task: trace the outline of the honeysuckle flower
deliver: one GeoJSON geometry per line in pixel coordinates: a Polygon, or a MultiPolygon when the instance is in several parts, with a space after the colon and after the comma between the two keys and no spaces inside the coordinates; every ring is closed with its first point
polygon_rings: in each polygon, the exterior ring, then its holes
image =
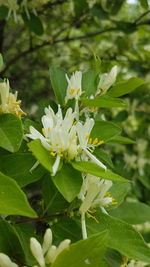
{"type": "Polygon", "coordinates": [[[68,248],[71,241],[68,239],[65,240],[60,243],[58,247],[52,245],[52,233],[51,229],[47,229],[45,233],[44,238],[43,244],[41,247],[41,245],[35,238],[31,238],[30,241],[30,245],[31,251],[33,255],[38,263],[40,267],[44,267],[48,266],[45,264],[50,264],[54,262],[59,254],[65,249],[68,248]]]}
{"type": "Polygon", "coordinates": [[[106,169],[106,166],[95,157],[90,151],[90,149],[94,149],[95,147],[96,146],[102,144],[103,142],[102,140],[98,140],[98,138],[95,138],[93,141],[91,137],[90,139],[90,134],[94,125],[94,120],[91,118],[87,118],[85,123],[83,124],[80,122],[79,121],[76,125],[76,129],[79,141],[79,148],[87,155],[89,159],[97,164],[101,167],[105,169],[106,169]]]}
{"type": "Polygon", "coordinates": [[[18,117],[20,118],[21,116],[25,114],[21,109],[20,107],[21,103],[21,100],[17,100],[17,92],[14,93],[16,94],[11,93],[10,90],[9,81],[7,80],[3,81],[5,82],[0,83],[0,97],[1,101],[0,108],[0,113],[10,113],[14,114],[18,117]]]}
{"type": "Polygon", "coordinates": [[[52,168],[52,175],[55,175],[59,167],[60,162],[61,158],[65,158],[68,161],[75,159],[77,159],[79,155],[85,160],[90,160],[94,162],[106,170],[106,166],[97,159],[89,150],[94,150],[95,147],[103,143],[103,141],[101,141],[96,138],[93,140],[89,137],[92,129],[94,125],[94,120],[89,118],[88,118],[84,124],[80,122],[74,123],[75,116],[76,112],[75,114],[70,107],[67,111],[63,119],[62,111],[60,105],[58,105],[58,110],[56,114],[54,112],[51,107],[45,108],[45,114],[42,118],[42,122],[43,126],[42,133],[38,132],[34,127],[30,126],[30,133],[25,135],[32,139],[40,139],[42,145],[49,151],[51,156],[56,158],[52,168]]]}
{"type": "Polygon", "coordinates": [[[117,66],[114,66],[109,73],[105,73],[101,75],[99,75],[100,79],[98,86],[98,93],[97,91],[98,95],[100,93],[104,94],[102,93],[106,93],[109,88],[115,83],[117,74],[117,66]]]}
{"type": "Polygon", "coordinates": [[[115,204],[118,202],[113,201],[113,199],[108,191],[111,187],[112,186],[112,182],[108,180],[101,179],[92,175],[88,174],[87,174],[83,181],[83,182],[78,198],[81,199],[82,203],[79,209],[79,210],[81,214],[81,221],[82,229],[83,239],[86,239],[87,237],[86,224],[85,220],[85,216],[86,212],[90,211],[90,209],[99,206],[104,213],[107,213],[104,207],[106,207],[110,205],[111,204],[115,204]]]}
{"type": "Polygon", "coordinates": [[[66,77],[68,84],[67,91],[65,100],[66,102],[70,99],[76,98],[74,99],[78,100],[82,93],[82,73],[81,71],[77,71],[75,72],[74,72],[70,78],[69,80],[69,78],[67,74],[66,73],[66,77]]]}
{"type": "Polygon", "coordinates": [[[87,175],[85,179],[84,177],[83,185],[82,185],[80,193],[78,197],[82,200],[82,203],[79,210],[81,213],[85,213],[86,212],[91,208],[93,208],[97,206],[104,207],[108,206],[108,205],[112,204],[113,200],[113,199],[108,192],[112,185],[112,181],[101,179],[95,176],[88,174],[87,175]]]}
{"type": "Polygon", "coordinates": [[[50,106],[47,108],[45,108],[45,114],[42,118],[43,129],[42,130],[43,134],[39,133],[35,128],[31,126],[30,129],[30,134],[25,135],[32,139],[40,139],[42,144],[45,148],[46,149],[50,151],[50,156],[55,157],[56,155],[56,159],[52,169],[52,175],[55,175],[57,171],[59,166],[60,160],[64,156],[68,161],[74,159],[77,155],[78,153],[77,148],[78,150],[77,143],[77,137],[74,123],[75,113],[76,112],[73,112],[71,108],[68,109],[64,118],[63,117],[61,108],[58,105],[58,112],[55,114],[51,108],[50,106]]]}
{"type": "Polygon", "coordinates": [[[3,267],[18,267],[18,265],[11,261],[11,260],[6,254],[2,253],[0,253],[0,266],[3,267]]]}

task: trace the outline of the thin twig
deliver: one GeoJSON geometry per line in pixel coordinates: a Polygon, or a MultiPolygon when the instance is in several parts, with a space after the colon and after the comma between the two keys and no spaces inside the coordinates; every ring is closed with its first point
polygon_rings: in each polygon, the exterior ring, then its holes
{"type": "Polygon", "coordinates": [[[119,30],[115,27],[112,27],[107,29],[98,31],[93,33],[85,34],[87,35],[82,35],[74,37],[60,39],[53,41],[46,41],[39,45],[37,45],[33,47],[31,47],[21,53],[10,60],[5,67],[1,73],[2,77],[3,76],[5,72],[9,69],[9,67],[19,60],[19,59],[24,57],[25,56],[38,50],[39,49],[44,47],[48,45],[54,45],[54,44],[63,42],[67,43],[76,40],[87,39],[107,32],[119,30]]]}
{"type": "Polygon", "coordinates": [[[145,16],[149,13],[150,13],[150,10],[148,10],[145,12],[137,18],[134,22],[136,25],[137,23],[138,22],[145,16]]]}

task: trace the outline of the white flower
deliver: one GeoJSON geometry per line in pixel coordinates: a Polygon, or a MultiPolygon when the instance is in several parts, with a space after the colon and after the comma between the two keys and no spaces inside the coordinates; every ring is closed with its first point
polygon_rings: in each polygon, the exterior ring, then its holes
{"type": "Polygon", "coordinates": [[[50,264],[54,262],[59,254],[65,249],[68,248],[71,241],[67,239],[61,242],[58,247],[52,245],[52,233],[51,229],[47,229],[45,233],[44,238],[44,239],[42,247],[39,242],[34,238],[31,238],[30,241],[30,245],[31,251],[33,255],[37,261],[40,266],[40,267],[44,267],[48,265],[45,264],[50,264]]]}
{"type": "Polygon", "coordinates": [[[105,73],[101,75],[99,75],[100,79],[98,86],[98,89],[100,89],[100,91],[105,92],[115,83],[117,74],[117,66],[114,66],[109,73],[105,73]]]}
{"type": "Polygon", "coordinates": [[[81,213],[85,213],[86,212],[91,208],[93,208],[97,206],[104,207],[109,205],[112,204],[113,200],[109,193],[108,192],[112,185],[112,181],[101,179],[92,175],[88,174],[87,175],[83,182],[80,193],[78,197],[82,200],[82,203],[79,210],[81,213]]]}
{"type": "Polygon", "coordinates": [[[12,262],[10,258],[5,254],[4,253],[0,253],[0,266],[3,267],[18,267],[18,265],[12,262]]]}
{"type": "Polygon", "coordinates": [[[99,165],[101,167],[105,169],[106,169],[106,166],[102,163],[89,151],[91,147],[92,149],[96,148],[94,147],[101,144],[104,142],[101,140],[99,142],[98,138],[96,138],[92,141],[91,137],[90,139],[90,134],[94,125],[94,120],[91,118],[87,118],[85,123],[84,125],[80,122],[79,121],[76,125],[76,130],[78,135],[79,143],[79,148],[83,150],[83,151],[88,157],[92,161],[99,165]]]}
{"type": "Polygon", "coordinates": [[[66,102],[70,99],[76,98],[74,99],[78,100],[82,93],[82,72],[80,71],[76,71],[76,72],[72,74],[72,75],[69,80],[69,78],[67,74],[66,73],[66,77],[68,84],[67,91],[65,100],[66,102]]]}
{"type": "Polygon", "coordinates": [[[106,207],[111,204],[116,204],[108,191],[112,185],[112,182],[108,180],[101,179],[92,175],[87,174],[85,178],[84,179],[78,198],[81,199],[82,203],[79,209],[79,210],[81,213],[81,223],[82,229],[83,239],[86,239],[87,237],[86,225],[85,218],[85,214],[92,208],[99,206],[104,213],[107,213],[104,207],[106,207]]]}
{"type": "Polygon", "coordinates": [[[25,114],[21,109],[20,107],[21,101],[19,100],[17,100],[17,92],[15,92],[15,94],[9,92],[10,90],[9,81],[7,80],[1,83],[0,84],[0,96],[1,100],[0,109],[0,113],[10,113],[14,114],[20,118],[21,116],[25,114]]]}
{"type": "Polygon", "coordinates": [[[74,123],[75,113],[71,111],[73,110],[70,108],[68,109],[64,118],[63,117],[61,108],[58,105],[58,112],[55,114],[51,108],[51,107],[45,109],[46,116],[45,114],[42,118],[43,129],[43,135],[37,131],[34,127],[30,126],[30,134],[25,135],[32,139],[40,139],[42,144],[45,148],[46,149],[50,151],[50,155],[54,157],[56,156],[56,158],[55,162],[53,166],[53,171],[52,175],[55,175],[58,169],[61,157],[65,157],[67,160],[71,160],[75,158],[77,155],[77,137],[74,123]]]}

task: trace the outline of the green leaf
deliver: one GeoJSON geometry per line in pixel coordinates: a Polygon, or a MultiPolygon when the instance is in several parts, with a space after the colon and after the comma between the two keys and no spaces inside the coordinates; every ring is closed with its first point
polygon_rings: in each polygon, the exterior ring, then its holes
{"type": "MultiPolygon", "coordinates": [[[[84,72],[82,76],[82,91],[85,91],[84,95],[88,96],[93,95],[94,95],[97,89],[96,79],[97,73],[97,71],[95,70],[89,70],[85,72],[84,72]]],[[[82,102],[82,99],[81,100],[82,102]]]]}
{"type": "Polygon", "coordinates": [[[103,266],[103,258],[105,250],[105,246],[107,238],[107,231],[105,231],[98,234],[94,235],[89,238],[88,239],[79,241],[69,246],[69,248],[62,251],[56,259],[54,263],[53,262],[52,267],[74,267],[78,266],[82,267],[83,266],[87,266],[87,262],[88,262],[88,266],[96,266],[94,267],[103,266]]]}
{"type": "Polygon", "coordinates": [[[70,164],[65,164],[64,168],[61,169],[56,175],[52,177],[52,179],[55,185],[59,191],[68,202],[71,202],[79,193],[82,185],[82,181],[83,181],[81,173],[73,168],[72,167],[70,164]]]}
{"type": "Polygon", "coordinates": [[[111,206],[111,210],[113,207],[114,209],[121,204],[124,200],[124,199],[131,188],[130,189],[130,184],[126,183],[126,184],[124,183],[114,182],[112,186],[109,191],[111,195],[117,203],[116,204],[111,206]]]}
{"type": "Polygon", "coordinates": [[[86,0],[76,0],[74,3],[74,7],[76,16],[79,17],[86,11],[87,11],[88,7],[88,4],[86,0]]]}
{"type": "Polygon", "coordinates": [[[75,217],[62,216],[64,217],[60,217],[59,220],[52,225],[51,224],[51,229],[53,233],[54,237],[55,240],[56,238],[56,242],[59,243],[63,240],[66,239],[70,239],[73,243],[78,241],[82,239],[82,235],[80,223],[77,222],[74,218],[75,217]]]}
{"type": "Polygon", "coordinates": [[[36,160],[31,153],[15,153],[13,154],[5,155],[0,158],[0,170],[6,175],[7,175],[16,180],[16,181],[19,185],[19,186],[23,187],[40,179],[44,174],[46,172],[44,168],[40,165],[35,168],[32,172],[30,170],[34,165],[36,162],[36,160]],[[9,165],[9,169],[8,167],[9,165]]]}
{"type": "Polygon", "coordinates": [[[87,223],[88,233],[90,235],[101,231],[108,230],[108,235],[107,246],[110,248],[116,249],[117,250],[124,255],[128,257],[133,259],[138,260],[145,262],[150,263],[150,249],[145,242],[142,236],[129,224],[116,218],[110,216],[102,213],[103,212],[98,212],[95,214],[97,221],[98,219],[99,223],[97,223],[92,219],[87,220],[86,225],[87,223]]]}
{"type": "Polygon", "coordinates": [[[122,136],[116,136],[112,138],[107,142],[110,143],[117,144],[115,143],[120,144],[133,144],[137,143],[133,140],[129,138],[122,136]]]}
{"type": "Polygon", "coordinates": [[[54,159],[50,156],[50,152],[43,147],[40,140],[39,139],[35,139],[37,140],[32,141],[29,143],[28,144],[29,149],[31,150],[33,154],[36,158],[42,165],[45,168],[49,171],[51,172],[52,171],[52,167],[54,162],[54,159]]]}
{"type": "Polygon", "coordinates": [[[123,220],[131,224],[141,224],[147,221],[148,223],[150,220],[150,207],[147,205],[143,203],[139,202],[125,202],[116,209],[110,211],[110,214],[113,216],[123,220]]]}
{"type": "Polygon", "coordinates": [[[139,2],[143,8],[148,9],[149,7],[149,5],[148,0],[139,0],[139,2]]]}
{"type": "Polygon", "coordinates": [[[101,162],[109,166],[110,168],[114,168],[113,163],[111,159],[107,153],[103,150],[99,148],[96,148],[94,151],[94,155],[101,161],[103,161],[101,162]]]}
{"type": "Polygon", "coordinates": [[[117,97],[128,94],[129,93],[145,83],[142,79],[132,77],[132,78],[129,79],[129,80],[117,83],[116,85],[109,90],[108,95],[112,96],[113,97],[117,97]]]}
{"type": "Polygon", "coordinates": [[[3,58],[1,52],[0,55],[0,72],[3,67],[3,58]]]}
{"type": "Polygon", "coordinates": [[[52,89],[53,88],[56,99],[59,104],[64,105],[64,100],[66,95],[67,85],[68,85],[65,75],[67,72],[64,70],[60,68],[50,68],[49,73],[50,71],[50,80],[52,85],[52,89]]]}
{"type": "Polygon", "coordinates": [[[20,245],[20,243],[18,239],[18,237],[12,226],[5,220],[0,219],[0,252],[4,253],[17,260],[18,260],[19,263],[23,263],[20,265],[24,265],[24,256],[23,251],[20,245]]]}
{"type": "Polygon", "coordinates": [[[20,189],[18,185],[14,180],[0,172],[0,212],[1,214],[14,215],[20,215],[29,217],[34,218],[38,217],[37,216],[35,212],[30,206],[27,200],[26,196],[22,190],[20,189]]]}
{"type": "Polygon", "coordinates": [[[8,14],[9,10],[7,7],[2,5],[1,7],[0,5],[0,20],[2,20],[6,18],[8,14]]]}
{"type": "Polygon", "coordinates": [[[117,251],[109,248],[108,250],[107,248],[105,255],[106,261],[107,261],[109,265],[107,266],[109,267],[113,266],[114,267],[121,267],[121,266],[123,262],[123,258],[121,254],[117,251]]]}
{"type": "Polygon", "coordinates": [[[18,151],[21,144],[22,139],[23,135],[22,125],[21,120],[14,115],[12,114],[1,114],[0,117],[0,147],[1,147],[11,152],[15,152],[18,151]]]}
{"type": "Polygon", "coordinates": [[[59,192],[56,187],[52,181],[50,176],[48,172],[43,179],[42,193],[44,201],[44,214],[47,213],[48,215],[56,213],[65,212],[68,207],[68,203],[59,192]]]}
{"type": "Polygon", "coordinates": [[[119,134],[120,134],[121,130],[121,128],[117,125],[111,122],[105,121],[96,121],[91,133],[91,136],[89,136],[93,139],[97,138],[104,141],[105,142],[106,142],[113,137],[119,134]]]}
{"type": "Polygon", "coordinates": [[[107,169],[106,170],[97,165],[96,163],[92,162],[83,161],[81,162],[72,162],[72,167],[82,172],[88,173],[101,178],[103,179],[115,181],[122,182],[130,182],[130,181],[124,178],[119,175],[114,173],[111,171],[107,169]]]}
{"type": "Polygon", "coordinates": [[[24,21],[24,22],[31,32],[34,32],[35,34],[40,36],[41,35],[45,32],[44,31],[43,25],[39,17],[36,15],[30,12],[29,13],[29,19],[26,13],[24,13],[26,12],[22,13],[22,17],[24,21]]]}
{"type": "Polygon", "coordinates": [[[100,96],[93,99],[83,98],[81,98],[82,103],[84,106],[93,107],[112,108],[113,107],[126,107],[127,105],[124,101],[124,100],[118,98],[114,98],[107,95],[102,95],[104,96],[100,96]]]}
{"type": "Polygon", "coordinates": [[[35,234],[35,229],[32,225],[25,223],[20,223],[18,224],[13,226],[13,229],[17,236],[19,240],[21,246],[24,253],[25,259],[25,263],[28,265],[32,266],[36,263],[35,259],[32,254],[30,248],[29,243],[30,245],[30,238],[33,237],[37,238],[37,236],[35,234]]]}

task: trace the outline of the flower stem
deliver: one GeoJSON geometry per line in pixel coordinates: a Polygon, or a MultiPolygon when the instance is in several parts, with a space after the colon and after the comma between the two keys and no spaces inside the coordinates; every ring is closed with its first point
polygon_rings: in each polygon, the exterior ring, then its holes
{"type": "Polygon", "coordinates": [[[87,233],[86,226],[85,217],[85,213],[84,211],[81,215],[81,221],[82,229],[82,233],[83,239],[87,239],[87,233]]]}

